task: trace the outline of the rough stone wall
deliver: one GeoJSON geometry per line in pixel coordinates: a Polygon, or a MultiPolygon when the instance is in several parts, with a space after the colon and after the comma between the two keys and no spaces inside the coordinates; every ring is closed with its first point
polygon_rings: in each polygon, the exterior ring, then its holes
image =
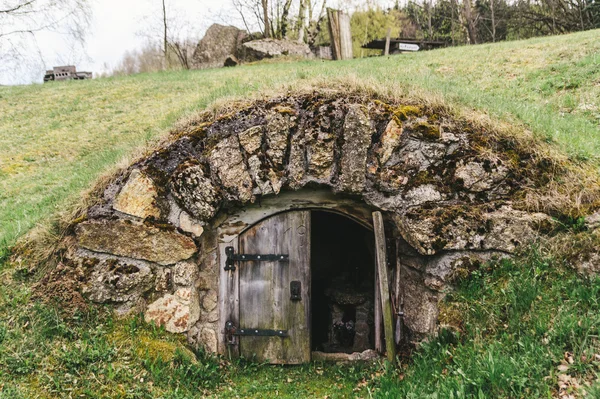
{"type": "Polygon", "coordinates": [[[514,143],[457,120],[443,111],[412,105],[387,103],[357,95],[310,94],[260,101],[211,120],[198,120],[175,133],[170,143],[130,166],[107,186],[99,200],[75,226],[76,248],[66,257],[83,271],[83,293],[91,301],[114,304],[118,312],[143,311],[146,319],[166,326],[168,331],[188,334],[189,341],[217,351],[218,291],[217,226],[225,219],[227,211],[256,201],[262,196],[318,185],[383,211],[397,245],[406,327],[417,337],[434,332],[437,325],[437,303],[451,285],[453,277],[470,263],[506,255],[555,227],[549,215],[525,211],[518,203],[522,191],[544,185],[543,162],[514,143]]]}

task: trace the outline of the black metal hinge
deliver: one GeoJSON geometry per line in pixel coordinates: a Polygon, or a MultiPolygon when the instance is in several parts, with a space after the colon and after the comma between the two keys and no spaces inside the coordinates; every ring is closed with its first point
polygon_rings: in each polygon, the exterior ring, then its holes
{"type": "Polygon", "coordinates": [[[288,337],[288,330],[267,329],[247,328],[237,328],[230,320],[226,324],[226,334],[230,336],[261,336],[268,337],[273,336],[284,337],[288,337]]]}
{"type": "Polygon", "coordinates": [[[226,247],[225,252],[227,257],[226,260],[225,271],[236,271],[235,262],[248,261],[266,261],[273,262],[271,261],[285,262],[289,260],[289,255],[281,254],[235,254],[234,248],[230,246],[231,247],[226,247]]]}

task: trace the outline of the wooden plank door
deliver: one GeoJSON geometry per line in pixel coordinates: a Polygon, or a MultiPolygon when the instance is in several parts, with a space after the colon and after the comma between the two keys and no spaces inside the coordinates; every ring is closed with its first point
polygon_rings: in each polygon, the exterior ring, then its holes
{"type": "Polygon", "coordinates": [[[289,262],[257,261],[239,262],[239,329],[274,330],[287,330],[287,337],[271,336],[240,336],[240,354],[244,357],[277,364],[296,364],[310,362],[310,211],[295,211],[275,215],[259,223],[239,236],[239,254],[289,254],[289,262]],[[291,283],[301,286],[301,299],[291,300],[291,283]]]}

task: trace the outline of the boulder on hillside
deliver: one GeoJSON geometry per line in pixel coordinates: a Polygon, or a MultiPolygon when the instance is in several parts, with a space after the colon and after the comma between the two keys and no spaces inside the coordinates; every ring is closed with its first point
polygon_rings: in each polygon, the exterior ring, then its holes
{"type": "Polygon", "coordinates": [[[308,45],[304,43],[300,43],[288,40],[268,39],[263,39],[259,40],[248,41],[242,45],[244,54],[244,61],[256,61],[268,58],[272,58],[284,55],[304,57],[305,58],[311,58],[313,55],[308,45]]]}
{"type": "Polygon", "coordinates": [[[232,56],[236,56],[239,52],[243,41],[247,36],[246,32],[233,26],[226,26],[218,24],[213,24],[208,29],[204,37],[199,42],[193,55],[193,63],[194,67],[199,69],[219,67],[223,67],[228,57],[232,56]]]}

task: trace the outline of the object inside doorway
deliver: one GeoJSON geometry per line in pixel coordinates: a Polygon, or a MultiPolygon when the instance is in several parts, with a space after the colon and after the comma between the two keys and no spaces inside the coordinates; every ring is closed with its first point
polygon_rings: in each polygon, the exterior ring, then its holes
{"type": "Polygon", "coordinates": [[[374,348],[374,242],[372,232],[349,218],[334,213],[322,211],[312,211],[311,264],[312,350],[326,352],[342,352],[346,353],[359,352],[374,348]]]}

